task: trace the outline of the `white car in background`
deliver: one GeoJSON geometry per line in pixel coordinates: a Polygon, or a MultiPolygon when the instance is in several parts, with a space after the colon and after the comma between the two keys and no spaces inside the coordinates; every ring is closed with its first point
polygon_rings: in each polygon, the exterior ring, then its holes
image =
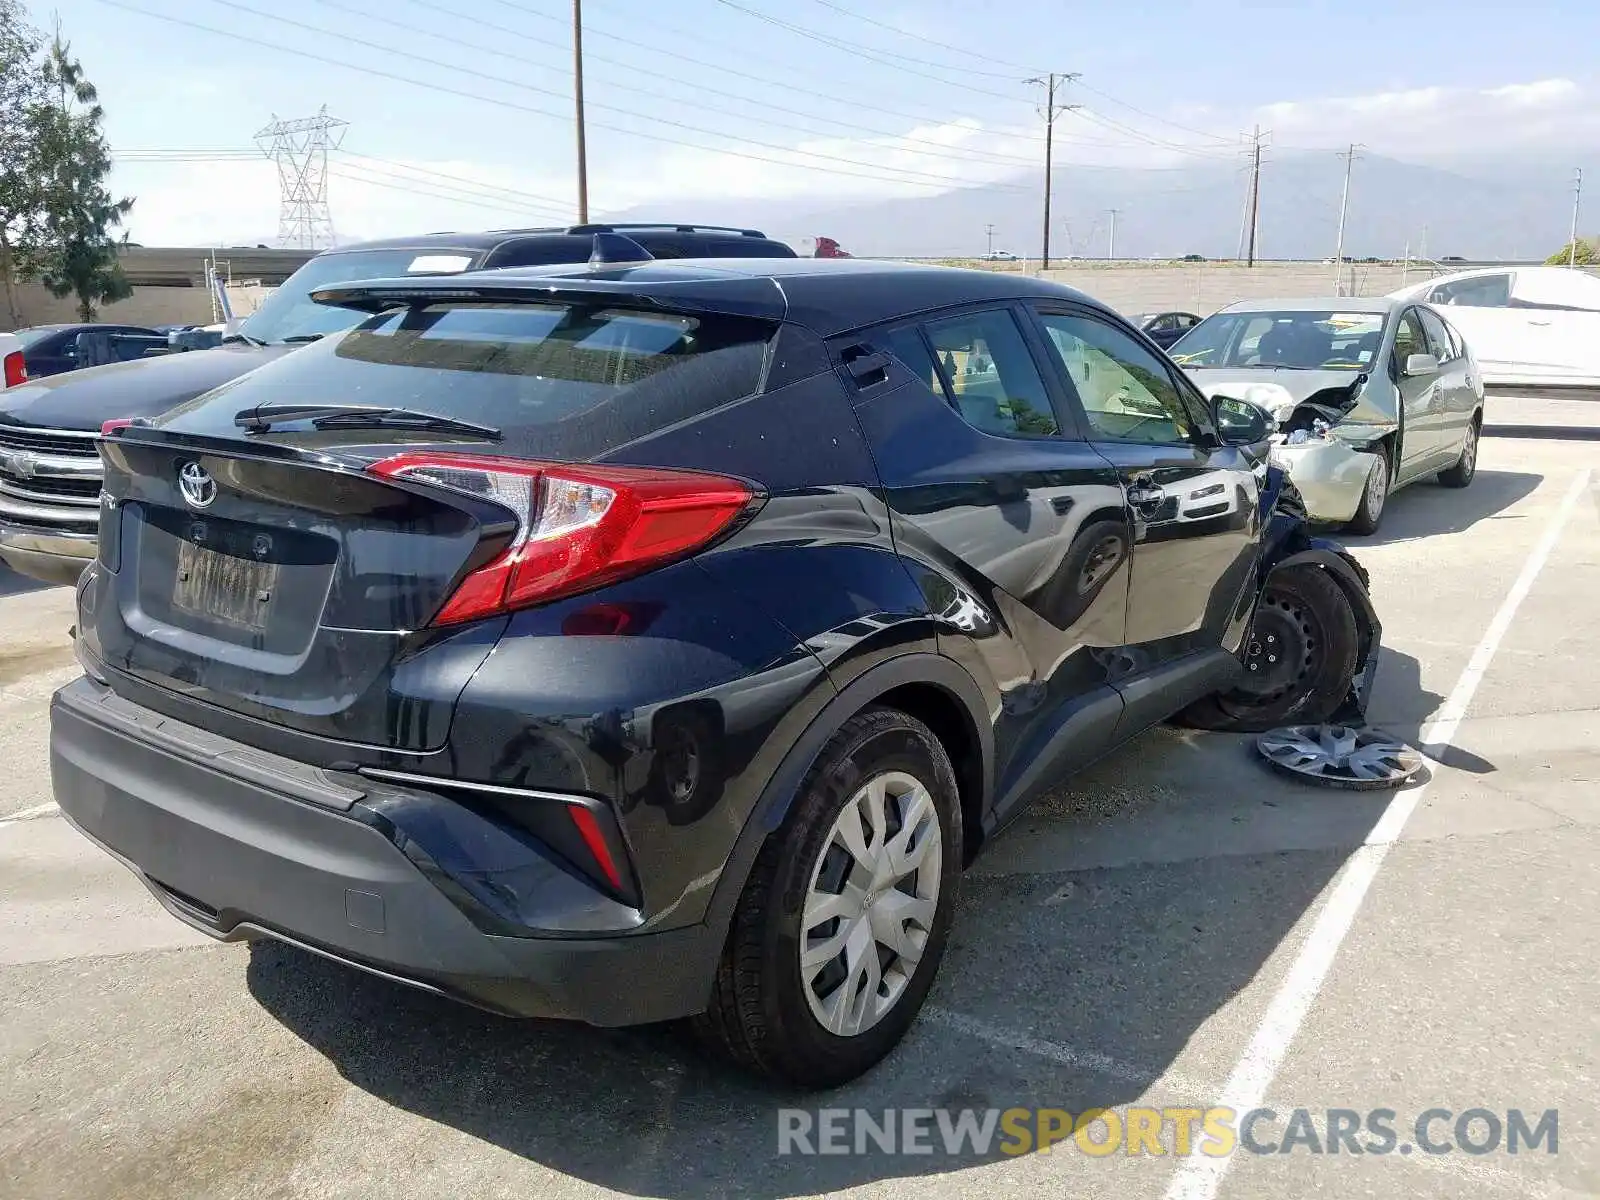
{"type": "Polygon", "coordinates": [[[14,334],[0,331],[0,390],[26,382],[27,377],[21,340],[14,334]]]}
{"type": "Polygon", "coordinates": [[[1488,387],[1600,386],[1600,277],[1565,267],[1535,266],[1507,268],[1483,268],[1436,277],[1389,294],[1392,298],[1425,302],[1441,308],[1472,348],[1488,387]]]}

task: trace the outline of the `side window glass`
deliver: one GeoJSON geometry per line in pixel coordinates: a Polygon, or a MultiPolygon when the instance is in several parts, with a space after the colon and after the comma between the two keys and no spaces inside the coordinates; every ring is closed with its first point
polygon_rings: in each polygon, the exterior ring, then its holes
{"type": "Polygon", "coordinates": [[[1426,337],[1417,319],[1416,310],[1408,309],[1402,315],[1395,334],[1394,355],[1396,371],[1402,374],[1409,356],[1413,354],[1431,353],[1426,337]]]}
{"type": "Polygon", "coordinates": [[[1049,436],[1061,434],[1046,388],[1015,319],[1008,310],[990,310],[927,323],[925,330],[955,408],[969,424],[986,433],[1007,436],[1049,436]]]}
{"type": "Polygon", "coordinates": [[[1182,396],[1162,362],[1121,331],[1088,318],[1061,314],[1041,314],[1040,320],[1079,397],[1089,423],[1099,437],[1153,443],[1177,443],[1191,440],[1192,424],[1182,396]]]}
{"type": "Polygon", "coordinates": [[[889,352],[936,395],[943,399],[948,399],[937,367],[918,329],[914,327],[903,327],[889,333],[885,339],[889,352]]]}
{"type": "Polygon", "coordinates": [[[1444,322],[1435,314],[1426,310],[1418,310],[1432,352],[1443,364],[1455,357],[1455,352],[1449,332],[1444,322]]]}
{"type": "Polygon", "coordinates": [[[1497,308],[1509,307],[1511,299],[1511,277],[1508,273],[1469,278],[1438,286],[1429,295],[1430,302],[1458,306],[1497,308]]]}

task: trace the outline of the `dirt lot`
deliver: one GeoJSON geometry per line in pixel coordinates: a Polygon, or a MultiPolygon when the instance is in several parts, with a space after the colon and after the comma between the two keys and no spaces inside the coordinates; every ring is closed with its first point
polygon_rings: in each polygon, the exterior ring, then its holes
{"type": "MultiPolygon", "coordinates": [[[[214,946],[170,920],[128,875],[54,816],[48,789],[46,702],[71,674],[69,594],[0,582],[0,1081],[0,1195],[36,1200],[141,1197],[726,1197],[1039,1195],[1153,1197],[1600,1195],[1600,1008],[1593,999],[1600,958],[1600,466],[1593,441],[1537,437],[1486,441],[1476,482],[1464,493],[1422,483],[1394,498],[1381,536],[1351,542],[1371,571],[1386,633],[1372,722],[1430,747],[1432,781],[1399,794],[1301,788],[1260,768],[1243,739],[1159,730],[1057,790],[995,845],[966,879],[951,951],[927,1014],[904,1047],[867,1079],[823,1099],[780,1095],[696,1059],[670,1031],[610,1032],[499,1020],[393,987],[282,947],[214,946]],[[1430,1109],[1559,1112],[1558,1147],[1353,1155],[1238,1151],[1226,1158],[1085,1153],[1069,1140],[1048,1154],[932,1154],[778,1155],[779,1108],[1106,1108],[1218,1106],[1273,1108],[1254,1136],[1271,1149],[1302,1106],[1321,1142],[1337,1110],[1394,1109],[1398,1142],[1410,1147],[1417,1117],[1430,1109]]],[[[1453,1116],[1431,1126],[1436,1140],[1455,1139],[1453,1116]]]]}

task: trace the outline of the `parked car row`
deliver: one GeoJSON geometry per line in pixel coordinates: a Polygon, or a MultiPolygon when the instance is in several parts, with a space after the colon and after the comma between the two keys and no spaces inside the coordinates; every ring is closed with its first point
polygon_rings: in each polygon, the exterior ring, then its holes
{"type": "Polygon", "coordinates": [[[66,510],[71,547],[34,547],[77,581],[76,649],[85,673],[51,703],[52,785],[65,818],[132,868],[173,916],[219,939],[276,938],[387,978],[493,1010],[619,1025],[687,1017],[709,1047],[774,1078],[820,1087],[852,1079],[892,1050],[916,1017],[946,947],[962,871],[1001,826],[1063,775],[1167,718],[1217,730],[1361,717],[1382,638],[1362,569],[1341,546],[1312,536],[1292,482],[1266,459],[1272,421],[1255,403],[1205,394],[1133,325],[1075,290],[1009,273],[804,258],[750,231],[650,227],[439,236],[366,245],[314,258],[218,349],[34,380],[0,401],[0,514],[8,531],[66,510]]]}

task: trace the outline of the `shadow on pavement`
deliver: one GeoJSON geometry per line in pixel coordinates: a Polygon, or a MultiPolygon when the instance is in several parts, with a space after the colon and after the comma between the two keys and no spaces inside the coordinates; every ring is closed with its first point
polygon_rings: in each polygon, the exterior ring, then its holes
{"type": "MultiPolygon", "coordinates": [[[[933,1176],[982,1161],[967,1148],[947,1156],[936,1130],[932,1155],[863,1154],[779,1157],[779,1108],[1000,1108],[1042,1106],[1078,1111],[1134,1101],[1181,1056],[1198,1031],[1254,980],[1387,806],[1392,794],[1327,790],[1281,778],[1256,761],[1250,739],[1163,728],[1145,736],[1058,788],[987,851],[991,868],[965,877],[948,955],[924,1016],[898,1051],[864,1079],[829,1094],[805,1096],[769,1087],[699,1054],[675,1028],[613,1031],[497,1018],[379,980],[271,942],[253,946],[246,979],[253,995],[278,1020],[330,1060],[350,1083],[395,1106],[470,1134],[565,1175],[624,1193],[678,1199],[718,1196],[766,1199],[833,1192],[877,1180],[933,1176]]],[[[1387,651],[1378,684],[1395,712],[1432,710],[1439,698],[1421,690],[1415,660],[1387,651]]],[[[1163,1103],[1205,1106],[1222,1080],[1204,1079],[1205,1096],[1163,1092],[1163,1103]]]]}
{"type": "Polygon", "coordinates": [[[1487,520],[1522,521],[1521,516],[1502,513],[1540,486],[1544,477],[1534,473],[1480,469],[1467,489],[1447,488],[1428,478],[1405,487],[1390,498],[1378,533],[1366,537],[1343,533],[1336,535],[1356,549],[1364,546],[1406,542],[1442,533],[1458,533],[1487,520]]]}
{"type": "Polygon", "coordinates": [[[0,597],[23,594],[46,589],[54,585],[18,574],[6,566],[4,562],[0,562],[0,597]]]}

